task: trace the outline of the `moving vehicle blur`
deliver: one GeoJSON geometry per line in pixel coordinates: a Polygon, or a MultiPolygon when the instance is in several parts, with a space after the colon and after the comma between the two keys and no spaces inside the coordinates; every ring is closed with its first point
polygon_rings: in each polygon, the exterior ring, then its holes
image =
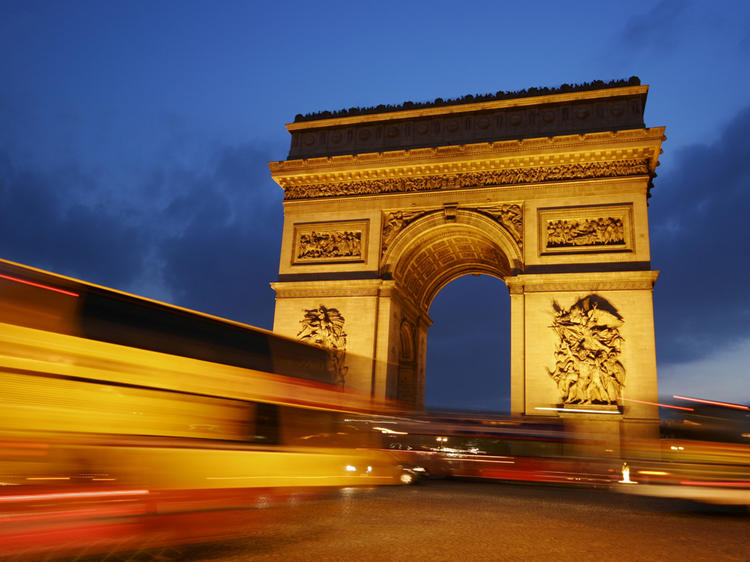
{"type": "MultiPolygon", "coordinates": [[[[605,452],[605,445],[600,446],[601,456],[573,454],[572,450],[581,445],[583,438],[568,429],[561,420],[551,417],[539,417],[535,419],[524,419],[505,416],[475,415],[443,412],[430,414],[415,414],[410,420],[395,422],[381,428],[384,447],[397,452],[402,464],[422,467],[425,474],[434,477],[459,477],[547,483],[606,485],[619,479],[619,458],[605,452]]],[[[586,436],[586,446],[593,449],[590,436],[586,436]]]]}
{"type": "Polygon", "coordinates": [[[94,542],[102,552],[124,542],[180,542],[231,534],[230,520],[247,518],[248,512],[334,487],[401,483],[401,469],[390,454],[378,450],[372,434],[345,420],[367,418],[380,405],[331,384],[328,352],[261,330],[6,262],[0,260],[0,374],[3,390],[0,400],[0,540],[6,554],[68,553],[94,542]],[[195,515],[211,510],[211,519],[195,515]]]}
{"type": "Polygon", "coordinates": [[[629,461],[630,482],[620,482],[615,489],[623,493],[692,500],[709,503],[743,505],[750,506],[750,406],[717,401],[708,399],[675,395],[671,404],[663,404],[661,439],[654,441],[631,442],[632,457],[629,461]]]}
{"type": "Polygon", "coordinates": [[[400,420],[379,422],[383,447],[396,451],[402,465],[422,467],[424,475],[435,477],[454,477],[608,488],[616,492],[688,499],[705,502],[750,505],[750,407],[717,403],[707,405],[693,401],[693,407],[673,406],[677,413],[667,414],[661,425],[660,434],[651,439],[621,440],[578,424],[570,424],[568,419],[551,417],[531,419],[455,413],[418,413],[400,420]]]}

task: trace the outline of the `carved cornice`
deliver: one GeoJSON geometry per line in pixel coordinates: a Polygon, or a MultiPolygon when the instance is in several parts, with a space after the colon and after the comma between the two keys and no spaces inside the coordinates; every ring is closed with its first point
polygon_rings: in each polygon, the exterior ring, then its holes
{"type": "Polygon", "coordinates": [[[590,292],[616,290],[652,290],[659,273],[658,271],[626,271],[622,272],[601,272],[550,274],[522,274],[506,278],[505,281],[511,294],[539,292],[585,291],[590,292]]]}
{"type": "Polygon", "coordinates": [[[454,189],[547,182],[553,181],[649,175],[649,162],[645,159],[617,160],[619,161],[575,163],[528,168],[511,168],[502,170],[377,179],[371,180],[329,182],[323,183],[307,183],[303,185],[290,185],[285,188],[285,199],[289,200],[359,195],[376,195],[392,193],[407,193],[454,189]]]}
{"type": "Polygon", "coordinates": [[[379,296],[381,288],[385,282],[379,279],[372,280],[347,280],[325,281],[301,281],[275,282],[269,283],[276,294],[276,298],[323,298],[361,296],[375,297],[379,296]]]}
{"type": "Polygon", "coordinates": [[[273,177],[282,187],[320,181],[351,179],[373,179],[395,176],[478,170],[552,165],[577,162],[648,158],[651,171],[655,169],[664,137],[664,127],[636,129],[462,144],[455,144],[435,147],[330,156],[269,162],[269,167],[273,177]]]}

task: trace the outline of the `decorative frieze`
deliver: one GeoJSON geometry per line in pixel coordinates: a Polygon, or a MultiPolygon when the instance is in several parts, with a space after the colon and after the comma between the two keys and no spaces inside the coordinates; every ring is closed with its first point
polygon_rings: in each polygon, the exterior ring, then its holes
{"type": "Polygon", "coordinates": [[[546,226],[547,230],[547,248],[586,246],[596,246],[619,245],[625,244],[624,228],[622,219],[614,217],[600,217],[595,219],[583,219],[548,221],[546,226]]]}
{"type": "Polygon", "coordinates": [[[590,207],[577,207],[546,209],[539,209],[539,228],[540,254],[590,252],[633,251],[632,205],[627,204],[590,207]]]}
{"type": "Polygon", "coordinates": [[[573,163],[569,163],[550,166],[524,167],[472,172],[369,179],[316,183],[312,182],[299,185],[285,185],[285,200],[378,194],[420,192],[450,189],[472,188],[516,184],[523,184],[565,180],[650,175],[648,159],[625,159],[616,161],[573,163]]]}
{"type": "Polygon", "coordinates": [[[554,318],[551,326],[558,338],[554,354],[556,368],[547,371],[557,385],[563,404],[618,404],[625,381],[625,368],[619,360],[624,339],[619,330],[623,323],[623,318],[609,301],[596,294],[591,294],[579,300],[568,309],[563,308],[553,300],[554,318]]]}
{"type": "Polygon", "coordinates": [[[297,260],[306,259],[347,257],[361,257],[361,245],[362,231],[347,231],[317,232],[313,231],[309,234],[302,234],[299,239],[297,260]]]}
{"type": "Polygon", "coordinates": [[[368,221],[349,221],[344,223],[308,223],[295,225],[294,242],[292,264],[331,262],[351,262],[364,261],[366,244],[368,221]]]}

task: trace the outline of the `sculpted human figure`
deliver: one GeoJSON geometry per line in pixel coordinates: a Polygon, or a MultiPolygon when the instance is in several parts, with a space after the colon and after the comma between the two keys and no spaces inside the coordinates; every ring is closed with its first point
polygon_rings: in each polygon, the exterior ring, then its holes
{"type": "Polygon", "coordinates": [[[299,339],[328,350],[328,367],[334,378],[336,384],[344,386],[347,369],[344,365],[346,350],[346,339],[347,335],[344,331],[345,319],[337,309],[321,305],[315,309],[305,309],[305,317],[299,322],[303,325],[297,335],[299,339]]]}
{"type": "Polygon", "coordinates": [[[563,403],[574,404],[616,404],[620,397],[625,377],[625,369],[618,359],[623,339],[619,332],[619,328],[622,324],[622,319],[609,302],[597,295],[590,295],[579,300],[568,310],[561,308],[557,302],[553,302],[555,316],[551,328],[557,333],[559,340],[555,352],[555,370],[548,372],[557,385],[563,403]]]}

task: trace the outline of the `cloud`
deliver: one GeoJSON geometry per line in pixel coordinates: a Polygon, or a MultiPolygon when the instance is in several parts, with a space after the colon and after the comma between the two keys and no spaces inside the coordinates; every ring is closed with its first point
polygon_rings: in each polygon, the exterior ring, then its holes
{"type": "Polygon", "coordinates": [[[141,183],[114,191],[107,181],[72,164],[51,173],[13,162],[9,153],[0,153],[0,257],[214,314],[270,328],[275,298],[268,283],[276,278],[282,217],[281,190],[272,182],[267,170],[267,152],[249,144],[216,147],[203,164],[193,169],[172,162],[154,170],[141,183]]]}
{"type": "Polygon", "coordinates": [[[668,175],[656,179],[650,212],[650,222],[652,234],[652,265],[662,273],[654,289],[658,358],[667,364],[708,356],[716,350],[750,337],[750,294],[747,281],[750,276],[748,212],[750,208],[750,145],[746,140],[746,132],[750,126],[750,106],[738,113],[724,129],[718,141],[710,145],[692,145],[678,152],[668,175]]]}
{"type": "Polygon", "coordinates": [[[84,205],[70,194],[96,181],[73,166],[51,173],[15,168],[7,153],[0,155],[0,257],[75,276],[83,276],[99,283],[127,285],[142,267],[148,241],[142,232],[126,220],[121,220],[116,211],[102,204],[84,205]]]}
{"type": "Polygon", "coordinates": [[[668,396],[679,394],[737,403],[750,403],[750,389],[745,385],[738,386],[738,382],[746,377],[748,361],[750,354],[750,337],[727,347],[715,349],[711,354],[698,360],[690,362],[669,364],[659,369],[659,395],[668,396]]]}
{"type": "Polygon", "coordinates": [[[684,22],[684,17],[689,7],[688,3],[681,0],[662,0],[646,13],[633,16],[626,23],[620,37],[620,42],[630,48],[636,48],[645,49],[655,47],[661,50],[674,48],[679,42],[680,30],[680,24],[684,22]]]}
{"type": "Polygon", "coordinates": [[[277,278],[282,221],[281,190],[271,180],[267,170],[267,154],[250,145],[235,147],[225,147],[217,152],[207,172],[189,181],[181,173],[180,194],[171,200],[164,213],[180,226],[179,232],[166,237],[160,250],[166,284],[174,291],[175,301],[200,310],[269,328],[273,322],[274,295],[268,284],[277,278]]]}

